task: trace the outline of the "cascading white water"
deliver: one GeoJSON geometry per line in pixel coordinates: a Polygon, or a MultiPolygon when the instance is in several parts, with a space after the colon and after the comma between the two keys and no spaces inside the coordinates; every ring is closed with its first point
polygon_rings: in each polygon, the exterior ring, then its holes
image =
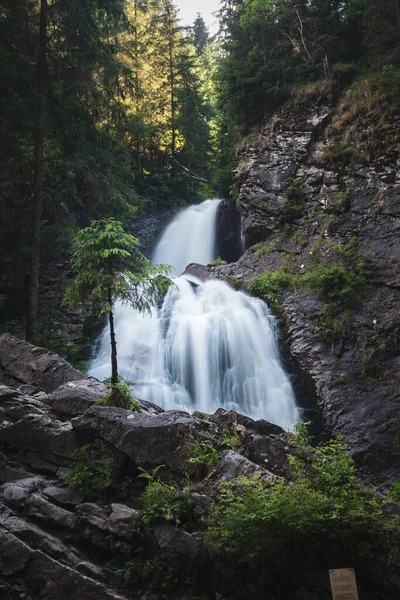
{"type": "MultiPolygon", "coordinates": [[[[235,410],[256,419],[263,418],[287,428],[294,425],[299,416],[290,382],[280,363],[276,341],[275,320],[265,303],[232,289],[225,283],[218,281],[201,282],[192,277],[184,276],[175,279],[160,310],[154,309],[151,316],[144,316],[126,306],[117,305],[115,309],[116,336],[118,343],[118,358],[120,375],[134,383],[136,396],[156,403],[165,409],[196,410],[210,414],[220,407],[235,410]]],[[[215,235],[218,200],[209,200],[198,206],[193,206],[181,212],[167,228],[156,249],[152,263],[171,263],[179,275],[191,261],[206,264],[215,258],[215,235]]],[[[110,375],[110,350],[109,331],[107,327],[101,337],[98,354],[91,364],[90,374],[102,379],[110,375]]]]}
{"type": "Polygon", "coordinates": [[[215,259],[215,238],[218,207],[221,200],[208,200],[199,205],[193,205],[179,213],[175,219],[168,225],[155,250],[152,261],[153,264],[165,263],[174,267],[174,274],[179,275],[186,269],[187,265],[193,262],[205,265],[215,259]]]}

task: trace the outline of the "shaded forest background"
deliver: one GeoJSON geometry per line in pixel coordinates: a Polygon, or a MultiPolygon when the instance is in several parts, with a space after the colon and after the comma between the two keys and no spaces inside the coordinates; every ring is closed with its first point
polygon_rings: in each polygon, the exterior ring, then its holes
{"type": "MultiPolygon", "coordinates": [[[[232,179],[237,144],[290,99],[307,93],[307,87],[331,80],[341,89],[360,78],[369,80],[368,93],[383,98],[374,120],[396,119],[400,89],[400,0],[222,0],[219,14],[220,30],[212,39],[199,15],[192,27],[181,28],[173,0],[1,0],[0,12],[0,318],[2,331],[14,331],[27,315],[35,233],[32,225],[39,193],[43,205],[39,221],[40,271],[44,274],[63,257],[70,255],[73,233],[96,219],[113,216],[130,225],[141,210],[166,208],[215,196],[231,197],[234,203],[236,192],[232,179]],[[43,139],[42,179],[38,182],[38,146],[43,139]]],[[[43,309],[39,317],[39,341],[51,346],[49,322],[43,309]]]]}

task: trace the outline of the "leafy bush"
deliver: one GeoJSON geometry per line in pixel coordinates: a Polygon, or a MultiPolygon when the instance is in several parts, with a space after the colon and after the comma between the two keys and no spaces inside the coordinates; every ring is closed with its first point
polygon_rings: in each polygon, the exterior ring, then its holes
{"type": "Polygon", "coordinates": [[[363,486],[357,477],[353,461],[345,452],[345,445],[341,439],[320,445],[314,450],[309,447],[304,425],[297,431],[292,444],[294,450],[289,462],[295,484],[288,484],[282,479],[271,480],[268,485],[258,476],[251,479],[241,476],[233,481],[220,484],[219,491],[220,497],[210,516],[206,539],[213,549],[233,558],[233,562],[245,563],[254,571],[264,571],[267,564],[274,577],[280,570],[287,575],[288,564],[294,570],[303,568],[313,562],[317,564],[344,557],[348,560],[361,561],[368,559],[374,535],[382,530],[382,502],[374,491],[363,486]]]}
{"type": "Polygon", "coordinates": [[[349,313],[338,312],[334,306],[327,304],[322,307],[318,314],[319,325],[315,331],[322,341],[332,343],[337,339],[345,334],[349,321],[349,313]]]}
{"type": "Polygon", "coordinates": [[[317,290],[331,300],[341,302],[348,305],[360,297],[364,290],[370,287],[370,270],[368,264],[369,256],[359,250],[359,241],[357,237],[353,237],[349,242],[343,245],[333,245],[329,243],[326,246],[334,260],[334,264],[324,264],[318,263],[312,271],[305,276],[304,280],[304,285],[313,289],[317,290]]]}
{"type": "Polygon", "coordinates": [[[261,275],[252,278],[249,285],[249,292],[254,296],[261,297],[268,296],[272,299],[276,298],[278,292],[282,289],[292,288],[296,286],[297,280],[296,276],[288,272],[284,267],[274,272],[266,272],[261,275]]]}
{"type": "Polygon", "coordinates": [[[347,301],[359,293],[357,282],[351,271],[349,272],[344,266],[338,265],[333,265],[329,266],[323,266],[319,269],[309,275],[306,280],[310,288],[314,289],[319,291],[330,299],[347,301]]]}
{"type": "Polygon", "coordinates": [[[120,570],[118,574],[124,582],[135,589],[144,589],[147,591],[154,591],[159,593],[161,591],[175,591],[180,582],[180,572],[172,567],[168,562],[168,558],[161,555],[148,559],[143,559],[137,558],[126,562],[123,569],[120,570]]]}
{"type": "Polygon", "coordinates": [[[114,464],[112,459],[108,457],[95,457],[92,452],[92,445],[85,445],[78,450],[75,454],[76,462],[72,468],[71,473],[66,477],[66,482],[69,487],[83,496],[84,498],[91,499],[102,497],[113,484],[114,480],[113,474],[114,468],[114,464]]]}
{"type": "Polygon", "coordinates": [[[190,455],[187,462],[192,465],[213,465],[217,463],[225,450],[234,450],[239,449],[240,443],[236,433],[236,430],[230,431],[226,429],[222,433],[220,437],[210,439],[196,440],[191,434],[188,445],[188,452],[190,455]]]}
{"type": "Polygon", "coordinates": [[[180,490],[170,483],[161,480],[157,473],[165,465],[162,465],[148,472],[139,467],[141,474],[137,477],[145,479],[149,482],[140,497],[142,508],[142,521],[146,526],[158,520],[163,520],[175,522],[178,526],[183,515],[189,513],[194,504],[191,494],[191,487],[189,478],[187,478],[184,487],[180,490]]]}

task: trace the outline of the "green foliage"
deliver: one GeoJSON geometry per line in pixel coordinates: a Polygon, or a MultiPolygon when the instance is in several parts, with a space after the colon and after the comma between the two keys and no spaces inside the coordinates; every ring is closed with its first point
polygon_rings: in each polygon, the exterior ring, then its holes
{"type": "Polygon", "coordinates": [[[280,220],[282,224],[287,223],[291,223],[302,216],[305,210],[305,204],[302,198],[303,183],[301,181],[296,183],[291,179],[289,179],[288,184],[285,190],[284,195],[285,200],[280,210],[280,220]]]}
{"type": "MultiPolygon", "coordinates": [[[[117,300],[123,304],[129,304],[140,312],[149,313],[153,306],[161,303],[171,283],[169,279],[161,275],[170,272],[170,267],[166,265],[151,266],[150,262],[139,250],[139,240],[125,232],[121,222],[111,218],[93,222],[91,226],[79,231],[75,237],[75,249],[72,268],[77,276],[66,292],[63,304],[67,304],[85,310],[90,306],[93,314],[100,318],[105,314],[109,316],[111,345],[112,384],[118,384],[117,358],[113,316],[113,307],[117,300]]],[[[116,388],[110,392],[114,403],[122,400],[121,390],[116,388]]]]}
{"type": "Polygon", "coordinates": [[[333,245],[328,243],[327,247],[335,264],[329,264],[319,263],[304,277],[304,284],[309,287],[318,291],[331,300],[339,302],[345,305],[349,305],[360,297],[364,291],[370,287],[370,270],[369,265],[370,259],[367,254],[360,252],[360,243],[357,237],[353,237],[350,241],[343,245],[333,245]]]}
{"type": "Polygon", "coordinates": [[[114,483],[114,464],[111,458],[95,456],[92,450],[92,445],[85,445],[78,450],[75,454],[76,461],[73,466],[71,472],[66,479],[66,484],[73,490],[77,492],[87,499],[94,499],[103,497],[114,483]]]}
{"type": "Polygon", "coordinates": [[[40,332],[37,338],[37,344],[55,353],[64,358],[76,369],[84,373],[87,371],[86,353],[83,345],[79,343],[71,343],[70,336],[66,328],[65,323],[54,311],[50,310],[42,313],[39,322],[39,328],[40,332]]]}
{"type": "Polygon", "coordinates": [[[276,238],[274,238],[270,240],[266,246],[262,246],[257,252],[257,256],[261,257],[269,254],[273,252],[277,246],[279,240],[276,238]]]}
{"type": "Polygon", "coordinates": [[[191,494],[191,488],[190,479],[187,477],[185,484],[182,489],[177,488],[174,484],[159,479],[158,472],[165,465],[160,465],[148,473],[145,469],[139,468],[141,473],[138,477],[144,479],[148,482],[146,487],[140,498],[142,509],[142,522],[147,526],[156,521],[161,520],[172,521],[178,526],[182,520],[192,509],[194,505],[194,501],[191,494]]]}
{"type": "Polygon", "coordinates": [[[228,262],[224,260],[219,257],[216,258],[216,259],[206,266],[220,266],[228,264],[226,263],[228,262]]]}
{"type": "Polygon", "coordinates": [[[345,445],[341,439],[321,444],[314,450],[309,447],[304,427],[298,430],[291,445],[293,449],[290,464],[294,485],[289,485],[282,479],[271,480],[268,485],[259,477],[248,479],[242,476],[219,486],[220,497],[211,514],[206,537],[207,542],[216,550],[233,557],[237,562],[246,564],[253,572],[268,569],[276,576],[283,568],[281,558],[285,556],[284,565],[286,576],[312,562],[318,564],[345,557],[348,561],[361,561],[369,559],[373,538],[382,530],[382,500],[370,489],[363,486],[357,477],[353,461],[345,452],[345,445]]]}
{"type": "Polygon", "coordinates": [[[319,291],[330,299],[347,301],[353,298],[361,292],[352,273],[347,271],[346,267],[339,265],[323,266],[316,272],[308,276],[307,282],[310,287],[319,291]]]}
{"type": "Polygon", "coordinates": [[[126,561],[124,568],[119,571],[119,575],[124,582],[135,589],[142,589],[148,591],[153,591],[157,592],[164,591],[173,591],[175,592],[180,579],[178,571],[169,564],[168,558],[161,555],[148,559],[144,559],[138,558],[126,561]]]}
{"type": "Polygon", "coordinates": [[[333,235],[343,223],[343,219],[334,215],[330,215],[326,220],[323,225],[323,226],[325,230],[329,235],[333,235]]]}
{"type": "Polygon", "coordinates": [[[287,289],[294,288],[297,283],[297,278],[283,267],[274,272],[266,272],[259,276],[256,276],[251,279],[249,286],[249,292],[253,295],[259,297],[267,296],[271,299],[276,299],[279,292],[283,289],[287,289]]]}
{"type": "Polygon", "coordinates": [[[188,452],[189,456],[188,460],[188,464],[193,465],[204,465],[208,466],[215,465],[220,459],[224,451],[229,450],[238,450],[240,443],[235,430],[230,431],[226,429],[217,437],[201,439],[195,439],[192,433],[190,436],[188,446],[188,452]]]}
{"type": "Polygon", "coordinates": [[[392,485],[392,490],[390,494],[394,501],[400,501],[400,482],[394,482],[392,485]]]}
{"type": "Polygon", "coordinates": [[[238,290],[243,286],[244,282],[242,279],[240,279],[233,277],[228,277],[228,284],[234,289],[238,290]]]}
{"type": "Polygon", "coordinates": [[[349,328],[350,316],[348,312],[339,311],[335,306],[328,304],[322,307],[318,314],[319,325],[315,330],[322,341],[333,344],[338,338],[343,337],[349,333],[349,328]]]}
{"type": "Polygon", "coordinates": [[[149,261],[139,252],[139,241],[131,235],[125,232],[121,222],[111,218],[92,222],[91,226],[79,231],[75,237],[75,250],[73,262],[73,269],[77,277],[66,293],[64,303],[74,307],[85,308],[89,301],[93,310],[98,317],[111,312],[116,300],[131,305],[141,312],[149,312],[153,306],[162,300],[170,284],[168,279],[155,276],[170,272],[170,267],[165,265],[151,266],[149,261]]]}
{"type": "MultiPolygon", "coordinates": [[[[210,67],[204,59],[197,56],[193,41],[179,26],[176,10],[171,1],[131,2],[124,0],[60,0],[48,3],[48,29],[46,39],[46,70],[44,198],[41,238],[42,262],[45,267],[70,251],[75,225],[112,216],[127,222],[142,207],[144,198],[149,198],[157,204],[173,204],[178,200],[196,200],[200,188],[209,177],[211,150],[210,122],[214,116],[208,85],[210,67]]],[[[30,260],[32,176],[32,158],[37,135],[38,81],[39,3],[32,0],[3,0],[0,13],[0,177],[1,182],[0,205],[0,251],[1,257],[0,290],[7,295],[4,321],[24,316],[30,260]]],[[[204,28],[195,35],[196,43],[202,47],[208,35],[204,28]]]]}
{"type": "Polygon", "coordinates": [[[106,396],[95,403],[98,406],[109,406],[134,411],[140,411],[140,403],[133,398],[133,386],[128,382],[119,380],[116,384],[111,383],[111,381],[107,381],[106,386],[108,393],[106,396]]]}

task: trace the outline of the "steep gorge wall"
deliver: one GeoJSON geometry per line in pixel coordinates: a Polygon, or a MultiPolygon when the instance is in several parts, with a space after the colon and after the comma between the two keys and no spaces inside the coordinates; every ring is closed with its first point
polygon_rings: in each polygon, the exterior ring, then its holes
{"type": "Polygon", "coordinates": [[[237,263],[208,270],[208,275],[226,280],[236,287],[246,289],[252,278],[267,271],[287,270],[300,284],[278,291],[278,298],[265,298],[276,310],[284,325],[291,357],[313,382],[321,411],[323,433],[327,435],[343,434],[366,479],[388,483],[400,479],[400,195],[399,117],[391,117],[385,126],[367,121],[365,105],[355,106],[356,87],[347,91],[336,106],[332,106],[332,94],[323,94],[300,105],[288,105],[267,125],[243,144],[238,153],[239,162],[235,175],[239,193],[237,204],[244,223],[247,250],[237,263]],[[367,282],[358,299],[346,306],[302,285],[301,281],[321,265],[333,265],[339,252],[352,246],[358,248],[353,261],[362,260],[368,267],[367,282]],[[323,317],[327,304],[332,307],[334,317],[323,317]],[[327,341],[321,333],[325,328],[332,338],[327,341]]]}

